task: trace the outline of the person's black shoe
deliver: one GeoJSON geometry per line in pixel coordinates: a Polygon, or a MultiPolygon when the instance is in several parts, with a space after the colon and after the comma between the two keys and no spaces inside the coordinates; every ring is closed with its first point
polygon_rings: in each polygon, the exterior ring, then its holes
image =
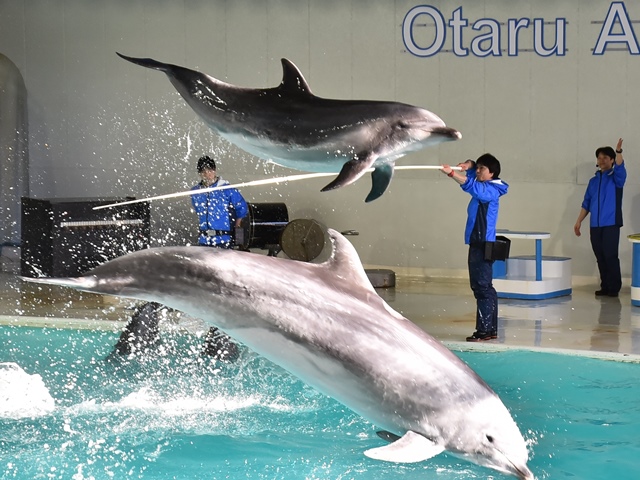
{"type": "Polygon", "coordinates": [[[494,339],[497,339],[497,333],[493,332],[491,333],[477,332],[473,332],[475,333],[471,336],[466,338],[467,343],[468,342],[477,342],[486,341],[494,339]]]}
{"type": "Polygon", "coordinates": [[[599,291],[595,291],[595,296],[603,296],[614,297],[618,297],[618,292],[615,292],[603,290],[597,290],[599,291]]]}

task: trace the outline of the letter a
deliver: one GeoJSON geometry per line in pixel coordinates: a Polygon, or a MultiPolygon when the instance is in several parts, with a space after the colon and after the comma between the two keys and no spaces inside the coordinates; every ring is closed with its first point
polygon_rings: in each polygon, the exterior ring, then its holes
{"type": "Polygon", "coordinates": [[[629,52],[633,55],[639,55],[640,51],[633,27],[626,11],[624,2],[612,2],[609,11],[605,20],[592,55],[603,55],[606,49],[608,43],[621,43],[626,44],[629,52]],[[615,23],[617,18],[622,29],[622,33],[611,33],[615,23]]]}

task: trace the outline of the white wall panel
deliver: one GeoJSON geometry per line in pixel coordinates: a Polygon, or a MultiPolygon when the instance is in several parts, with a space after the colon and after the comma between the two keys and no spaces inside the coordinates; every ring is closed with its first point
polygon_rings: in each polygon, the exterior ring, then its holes
{"type": "Polygon", "coordinates": [[[281,59],[286,58],[293,62],[301,71],[304,77],[309,81],[310,25],[310,2],[305,0],[297,2],[290,0],[268,0],[267,5],[267,82],[265,86],[274,87],[280,84],[282,77],[281,59]]]}
{"type": "Polygon", "coordinates": [[[353,77],[352,73],[353,63],[353,34],[352,29],[354,20],[351,0],[343,1],[330,0],[326,2],[313,1],[310,5],[310,58],[308,79],[315,94],[326,98],[353,99],[353,77]]]}

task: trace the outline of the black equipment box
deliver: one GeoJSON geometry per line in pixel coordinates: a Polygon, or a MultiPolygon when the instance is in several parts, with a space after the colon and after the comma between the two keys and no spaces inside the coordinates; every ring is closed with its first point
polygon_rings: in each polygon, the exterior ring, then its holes
{"type": "Polygon", "coordinates": [[[282,203],[248,203],[248,214],[241,221],[240,227],[235,229],[235,244],[246,249],[252,248],[267,249],[279,246],[282,232],[287,225],[289,220],[286,204],[282,203]]]}
{"type": "Polygon", "coordinates": [[[485,260],[496,261],[494,260],[505,261],[509,257],[511,240],[504,236],[496,236],[495,242],[485,242],[485,260]]]}
{"type": "Polygon", "coordinates": [[[78,276],[109,260],[137,250],[148,248],[150,241],[150,210],[148,202],[96,210],[92,207],[135,199],[133,197],[119,198],[94,198],[38,199],[22,197],[21,228],[21,275],[29,277],[51,276],[56,277],[71,277],[78,276]]]}

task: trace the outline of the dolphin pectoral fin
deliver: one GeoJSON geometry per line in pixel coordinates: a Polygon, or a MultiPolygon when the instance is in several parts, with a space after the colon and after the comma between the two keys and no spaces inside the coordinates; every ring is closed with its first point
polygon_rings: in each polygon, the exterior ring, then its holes
{"type": "Polygon", "coordinates": [[[368,195],[364,201],[368,203],[380,197],[387,189],[391,181],[394,170],[394,163],[386,163],[375,168],[371,175],[372,177],[372,187],[368,195]]]}
{"type": "Polygon", "coordinates": [[[323,192],[349,185],[359,179],[373,163],[377,157],[373,154],[369,153],[368,155],[357,155],[351,160],[345,163],[337,177],[331,182],[320,190],[323,192]]]}
{"type": "Polygon", "coordinates": [[[423,461],[433,457],[444,451],[444,447],[435,443],[423,436],[413,431],[408,431],[406,434],[396,441],[388,445],[381,447],[370,449],[364,452],[367,457],[374,459],[398,463],[413,463],[423,461]]]}

